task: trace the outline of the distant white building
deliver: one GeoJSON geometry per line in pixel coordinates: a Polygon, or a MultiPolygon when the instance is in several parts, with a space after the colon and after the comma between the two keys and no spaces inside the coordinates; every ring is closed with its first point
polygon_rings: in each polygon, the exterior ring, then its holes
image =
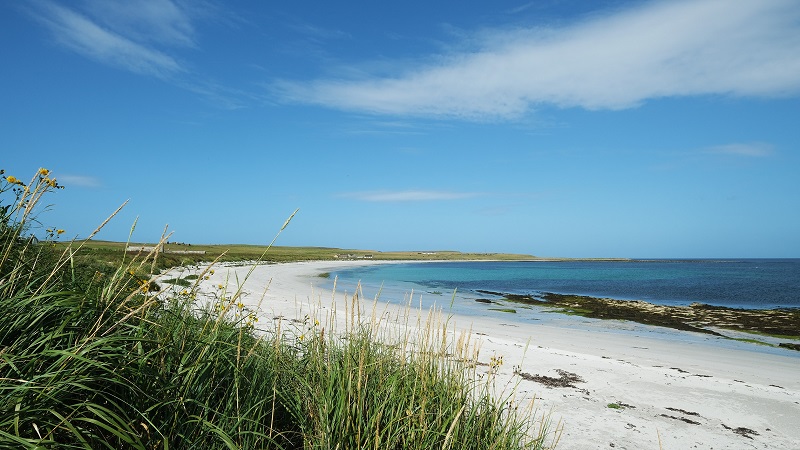
{"type": "Polygon", "coordinates": [[[158,246],[130,246],[126,247],[126,252],[133,252],[138,253],[142,252],[146,253],[155,252],[157,248],[159,252],[164,252],[164,244],[162,244],[158,246]]]}
{"type": "Polygon", "coordinates": [[[203,255],[207,252],[204,250],[168,250],[164,248],[164,244],[157,246],[128,246],[125,251],[133,253],[155,253],[157,248],[159,253],[175,254],[194,255],[203,255]]]}

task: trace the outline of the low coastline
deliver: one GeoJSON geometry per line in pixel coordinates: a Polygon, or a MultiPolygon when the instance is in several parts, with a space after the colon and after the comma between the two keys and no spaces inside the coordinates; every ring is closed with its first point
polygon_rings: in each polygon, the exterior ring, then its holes
{"type": "MultiPolygon", "coordinates": [[[[493,356],[502,356],[505,363],[498,371],[497,390],[516,388],[518,398],[536,397],[540,410],[553,411],[554,419],[562,418],[565,426],[559,449],[612,447],[618,448],[739,448],[745,446],[790,449],[800,440],[794,421],[800,402],[800,382],[795,377],[800,371],[800,357],[727,348],[714,345],[715,337],[698,335],[690,342],[662,338],[658,327],[641,327],[625,333],[612,332],[614,327],[625,327],[624,323],[616,323],[605,331],[580,326],[585,318],[578,316],[566,317],[573,325],[569,327],[546,323],[520,326],[498,314],[494,316],[451,316],[450,320],[460,329],[469,330],[481,343],[480,361],[486,362],[493,356]]],[[[378,261],[325,261],[257,266],[243,287],[245,301],[251,309],[260,306],[259,314],[267,324],[276,318],[301,319],[319,306],[330,311],[346,301],[344,292],[321,289],[320,273],[357,265],[385,263],[378,261]]],[[[207,282],[209,286],[244,279],[249,267],[220,267],[207,282]]],[[[360,300],[365,311],[375,307],[384,310],[394,306],[375,303],[368,297],[360,300]]],[[[408,299],[383,299],[399,307],[408,299]]]]}

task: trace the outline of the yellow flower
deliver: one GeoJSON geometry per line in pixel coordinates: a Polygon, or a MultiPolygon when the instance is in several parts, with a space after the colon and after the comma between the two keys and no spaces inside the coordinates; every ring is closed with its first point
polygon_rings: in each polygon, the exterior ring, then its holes
{"type": "Polygon", "coordinates": [[[6,181],[11,184],[24,185],[19,179],[13,176],[10,175],[6,177],[6,181]]]}
{"type": "Polygon", "coordinates": [[[212,269],[209,271],[210,275],[214,275],[215,271],[212,269]]]}
{"type": "Polygon", "coordinates": [[[245,305],[241,302],[239,302],[238,301],[237,306],[240,310],[244,308],[245,305]]]}
{"type": "Polygon", "coordinates": [[[217,285],[218,289],[222,289],[225,287],[221,284],[219,284],[217,285]]]}
{"type": "Polygon", "coordinates": [[[501,355],[499,356],[492,356],[490,359],[490,364],[489,362],[490,369],[497,369],[501,366],[503,365],[503,356],[501,355]]]}
{"type": "Polygon", "coordinates": [[[44,168],[40,168],[37,173],[43,177],[47,177],[48,176],[50,172],[48,169],[44,168]]]}
{"type": "Polygon", "coordinates": [[[303,341],[305,338],[304,334],[301,334],[298,339],[300,340],[298,341],[303,341]]]}
{"type": "Polygon", "coordinates": [[[60,229],[56,230],[56,232],[59,236],[60,235],[62,234],[66,231],[63,229],[60,229]]]}

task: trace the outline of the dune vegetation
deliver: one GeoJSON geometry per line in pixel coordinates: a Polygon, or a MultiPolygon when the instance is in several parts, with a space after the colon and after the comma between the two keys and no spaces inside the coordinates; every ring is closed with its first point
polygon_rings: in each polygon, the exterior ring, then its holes
{"type": "Polygon", "coordinates": [[[327,318],[309,317],[304,323],[258,320],[257,312],[242,308],[235,292],[222,292],[213,302],[196,302],[194,286],[214,265],[205,265],[198,273],[169,283],[175,290],[153,277],[160,272],[157,252],[124,255],[113,264],[84,254],[86,242],[58,243],[63,230],[41,226],[36,218],[44,196],[61,187],[49,171],[41,168],[28,183],[3,173],[0,186],[0,448],[39,449],[68,448],[91,449],[357,449],[550,449],[557,443],[559,427],[528,405],[515,404],[512,393],[497,398],[492,387],[492,375],[477,377],[474,345],[463,336],[455,341],[447,332],[446,319],[431,319],[411,339],[408,333],[390,334],[373,319],[354,314],[342,330],[327,318]]]}

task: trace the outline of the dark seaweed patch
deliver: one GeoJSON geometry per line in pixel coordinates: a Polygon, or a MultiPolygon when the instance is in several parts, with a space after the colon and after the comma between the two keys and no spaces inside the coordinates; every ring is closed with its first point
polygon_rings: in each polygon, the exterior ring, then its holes
{"type": "Polygon", "coordinates": [[[684,417],[677,417],[665,414],[661,414],[660,416],[676,420],[682,421],[689,424],[697,425],[701,425],[701,423],[684,417]]]}
{"type": "MultiPolygon", "coordinates": [[[[501,297],[508,301],[528,305],[547,306],[557,308],[562,312],[591,318],[628,320],[649,325],[654,325],[721,336],[714,328],[760,333],[778,336],[800,337],[800,308],[786,308],[761,310],[732,308],[695,303],[689,306],[674,306],[658,305],[642,301],[619,300],[586,296],[545,293],[536,296],[505,293],[490,291],[477,291],[483,294],[501,297]]],[[[800,351],[800,343],[781,343],[779,346],[800,351]]]]}
{"type": "Polygon", "coordinates": [[[723,423],[722,425],[725,429],[730,430],[734,433],[749,439],[753,439],[751,435],[759,435],[759,433],[751,429],[745,427],[741,427],[733,428],[728,426],[723,423]]]}
{"type": "Polygon", "coordinates": [[[576,374],[560,369],[555,370],[560,376],[558,377],[542,376],[538,374],[534,375],[518,371],[513,372],[525,380],[537,382],[549,387],[555,387],[564,388],[568,387],[573,388],[577,388],[574,383],[582,383],[586,381],[576,374]]]}

